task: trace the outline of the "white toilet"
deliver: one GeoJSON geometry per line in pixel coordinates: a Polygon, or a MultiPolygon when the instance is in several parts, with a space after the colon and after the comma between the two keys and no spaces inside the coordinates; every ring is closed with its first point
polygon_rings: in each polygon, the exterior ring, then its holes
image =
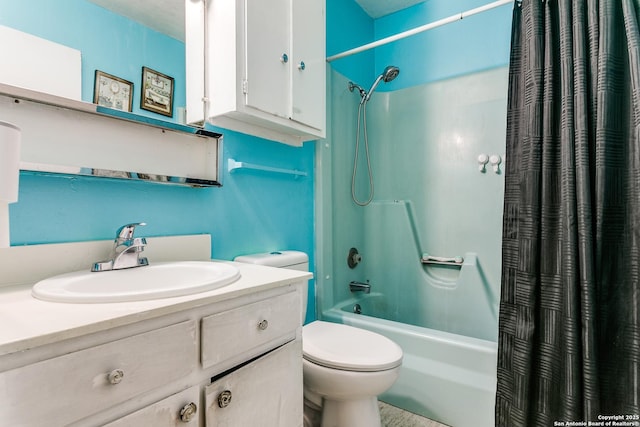
{"type": "MultiPolygon", "coordinates": [[[[399,374],[403,354],[401,348],[393,341],[379,334],[346,325],[321,321],[315,321],[303,326],[303,366],[305,413],[305,427],[381,427],[377,396],[388,389],[396,380],[399,374]]],[[[250,255],[237,257],[235,261],[285,268],[308,271],[308,258],[305,253],[294,251],[280,251],[271,253],[250,255]]],[[[306,312],[307,290],[305,286],[302,300],[304,305],[302,312],[306,312]]]]}

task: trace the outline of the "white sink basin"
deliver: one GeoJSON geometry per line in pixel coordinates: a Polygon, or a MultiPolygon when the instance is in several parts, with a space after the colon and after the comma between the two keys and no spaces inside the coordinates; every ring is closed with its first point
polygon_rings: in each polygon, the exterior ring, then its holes
{"type": "Polygon", "coordinates": [[[233,283],[240,278],[239,269],[229,264],[214,262],[185,261],[185,262],[156,263],[148,266],[110,271],[97,272],[81,271],[64,274],[42,280],[33,286],[32,295],[36,298],[48,301],[74,303],[102,303],[146,300],[187,295],[217,289],[233,283]]]}

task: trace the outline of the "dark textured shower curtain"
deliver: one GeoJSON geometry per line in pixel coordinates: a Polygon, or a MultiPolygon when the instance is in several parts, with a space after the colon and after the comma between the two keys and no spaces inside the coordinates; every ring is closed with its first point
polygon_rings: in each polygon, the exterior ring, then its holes
{"type": "Polygon", "coordinates": [[[562,422],[612,421],[602,416],[623,416],[622,422],[640,422],[640,283],[640,0],[523,0],[520,6],[514,5],[508,105],[503,242],[502,288],[500,305],[496,425],[509,427],[558,425],[562,422]]]}

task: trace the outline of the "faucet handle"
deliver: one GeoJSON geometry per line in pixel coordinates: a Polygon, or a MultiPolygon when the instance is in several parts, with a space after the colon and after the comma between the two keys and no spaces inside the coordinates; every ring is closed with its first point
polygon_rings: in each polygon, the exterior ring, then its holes
{"type": "Polygon", "coordinates": [[[135,230],[136,226],[144,226],[147,224],[143,222],[139,222],[141,223],[132,223],[124,225],[117,230],[117,239],[120,240],[131,240],[133,237],[135,230]]]}

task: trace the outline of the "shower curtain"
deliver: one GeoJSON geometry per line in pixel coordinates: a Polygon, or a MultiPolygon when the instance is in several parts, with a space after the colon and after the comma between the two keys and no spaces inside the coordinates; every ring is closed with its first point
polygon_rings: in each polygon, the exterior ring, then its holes
{"type": "Polygon", "coordinates": [[[553,426],[563,422],[614,421],[639,425],[640,328],[640,0],[524,0],[514,5],[508,105],[504,212],[502,286],[500,304],[496,426],[553,426]]]}

